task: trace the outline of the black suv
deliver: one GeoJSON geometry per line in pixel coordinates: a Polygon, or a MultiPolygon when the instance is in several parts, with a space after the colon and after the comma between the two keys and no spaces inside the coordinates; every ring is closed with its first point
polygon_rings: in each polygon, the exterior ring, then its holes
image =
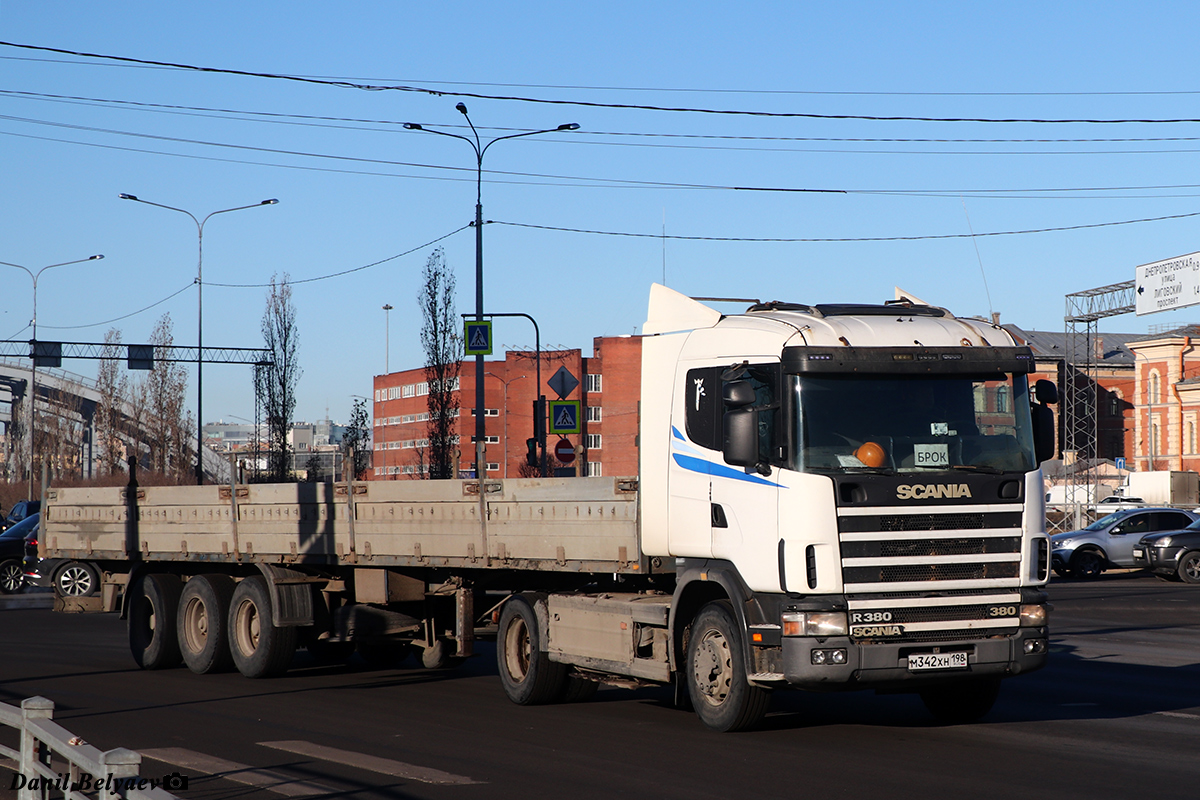
{"type": "Polygon", "coordinates": [[[0,530],[4,530],[34,514],[40,512],[40,501],[36,500],[23,500],[15,503],[8,515],[0,523],[0,530]]]}
{"type": "Polygon", "coordinates": [[[1143,536],[1133,550],[1133,556],[1138,565],[1147,567],[1158,576],[1167,580],[1180,580],[1192,584],[1200,584],[1200,519],[1182,529],[1143,536]]]}

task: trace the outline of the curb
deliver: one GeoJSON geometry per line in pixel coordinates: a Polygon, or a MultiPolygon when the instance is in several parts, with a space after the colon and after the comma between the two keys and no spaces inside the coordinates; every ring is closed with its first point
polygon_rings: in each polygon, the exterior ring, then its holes
{"type": "Polygon", "coordinates": [[[49,609],[53,607],[54,595],[51,591],[35,593],[10,595],[0,595],[0,610],[13,609],[49,609]]]}

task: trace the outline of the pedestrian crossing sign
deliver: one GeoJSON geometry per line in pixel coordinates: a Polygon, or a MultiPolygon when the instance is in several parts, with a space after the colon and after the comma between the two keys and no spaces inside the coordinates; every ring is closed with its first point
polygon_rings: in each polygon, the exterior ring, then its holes
{"type": "Polygon", "coordinates": [[[492,338],[492,325],[491,321],[469,320],[464,322],[464,353],[468,356],[491,355],[493,351],[492,338]]]}
{"type": "Polygon", "coordinates": [[[549,410],[549,434],[580,434],[580,401],[576,400],[565,401],[561,400],[552,400],[548,402],[549,410]]]}

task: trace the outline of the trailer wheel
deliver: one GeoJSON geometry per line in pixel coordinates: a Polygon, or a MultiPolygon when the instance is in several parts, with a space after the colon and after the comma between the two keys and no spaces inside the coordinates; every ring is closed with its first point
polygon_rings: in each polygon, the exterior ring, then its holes
{"type": "Polygon", "coordinates": [[[526,597],[515,596],[506,601],[499,623],[496,652],[500,677],[506,694],[511,701],[520,705],[538,705],[559,701],[564,691],[567,677],[565,665],[550,661],[542,645],[540,627],[534,607],[526,597]]]}
{"type": "Polygon", "coordinates": [[[927,709],[939,722],[949,724],[962,724],[977,721],[991,710],[998,696],[1001,682],[999,678],[987,678],[983,679],[966,680],[929,687],[920,691],[920,696],[927,709]]]}
{"type": "Polygon", "coordinates": [[[96,570],[90,565],[82,562],[72,561],[63,566],[56,574],[53,581],[54,589],[60,597],[87,597],[95,595],[99,589],[99,580],[96,570]]]}
{"type": "Polygon", "coordinates": [[[132,587],[128,615],[128,637],[132,654],[139,667],[149,670],[163,669],[178,666],[182,661],[176,630],[177,611],[182,589],[180,580],[176,575],[162,574],[146,574],[138,578],[132,587]]]}
{"type": "Polygon", "coordinates": [[[297,632],[295,627],[278,627],[273,624],[270,596],[265,579],[261,576],[252,576],[242,580],[234,590],[228,617],[228,634],[231,653],[234,663],[241,674],[251,678],[275,677],[287,671],[296,649],[297,632]]]}
{"type": "Polygon", "coordinates": [[[743,646],[738,624],[729,600],[707,603],[693,622],[687,650],[687,679],[692,704],[698,716],[707,727],[722,732],[735,732],[749,729],[760,723],[769,707],[770,691],[748,683],[742,654],[743,646]]]}
{"type": "Polygon", "coordinates": [[[177,617],[178,641],[183,660],[191,671],[197,674],[226,671],[232,664],[227,628],[230,605],[235,586],[233,579],[224,575],[199,575],[189,579],[183,587],[177,617]]]}

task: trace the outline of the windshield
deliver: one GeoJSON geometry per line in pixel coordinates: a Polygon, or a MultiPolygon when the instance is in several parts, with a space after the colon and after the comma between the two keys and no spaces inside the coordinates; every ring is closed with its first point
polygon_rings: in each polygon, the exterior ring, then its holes
{"type": "Polygon", "coordinates": [[[797,409],[796,441],[797,470],[848,472],[852,471],[917,472],[968,470],[988,472],[1027,471],[1035,468],[1026,376],[1021,374],[1002,379],[964,375],[921,376],[789,375],[797,409]]]}
{"type": "Polygon", "coordinates": [[[1100,531],[1106,529],[1119,520],[1132,515],[1132,512],[1127,511],[1123,511],[1104,516],[1082,529],[1086,531],[1100,531]]]}

